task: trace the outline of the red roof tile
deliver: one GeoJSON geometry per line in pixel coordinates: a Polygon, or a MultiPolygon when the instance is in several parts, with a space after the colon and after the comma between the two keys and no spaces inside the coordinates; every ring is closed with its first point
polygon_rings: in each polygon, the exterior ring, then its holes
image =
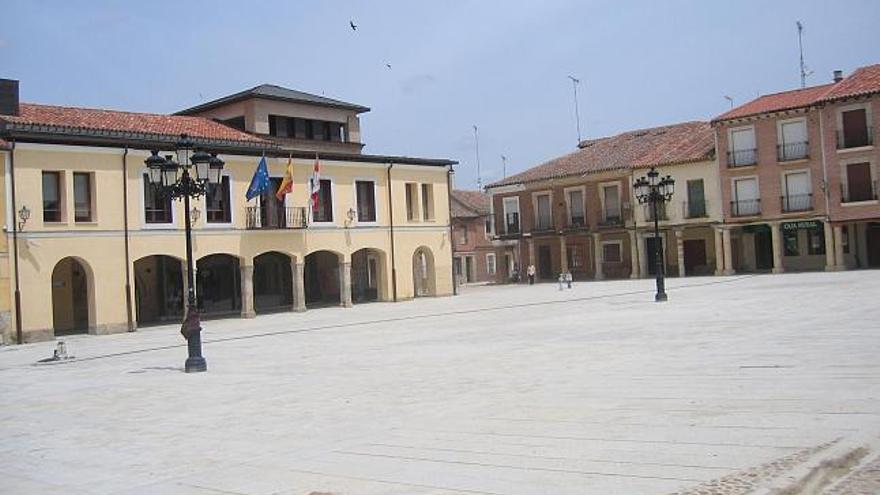
{"type": "Polygon", "coordinates": [[[716,117],[713,122],[747,117],[765,113],[808,107],[823,97],[835,83],[771,94],[761,96],[756,99],[744,104],[716,117]]]}
{"type": "Polygon", "coordinates": [[[589,140],[581,143],[581,149],[572,153],[554,159],[515,175],[489,185],[493,187],[557,178],[568,177],[604,171],[686,163],[711,159],[714,155],[714,132],[707,122],[696,121],[628,132],[611,137],[589,140]]]}
{"type": "Polygon", "coordinates": [[[254,136],[202,117],[176,116],[97,109],[79,108],[22,103],[19,116],[0,115],[0,119],[11,123],[53,126],[64,128],[153,134],[157,135],[176,136],[187,134],[194,138],[270,144],[269,142],[254,136]]]}
{"type": "Polygon", "coordinates": [[[828,101],[851,97],[866,95],[880,92],[880,64],[876,64],[868,66],[861,67],[840,82],[834,85],[821,99],[823,101],[828,101]]]}
{"type": "Polygon", "coordinates": [[[462,218],[482,216],[490,214],[490,196],[484,192],[469,190],[452,190],[452,218],[462,218]]]}

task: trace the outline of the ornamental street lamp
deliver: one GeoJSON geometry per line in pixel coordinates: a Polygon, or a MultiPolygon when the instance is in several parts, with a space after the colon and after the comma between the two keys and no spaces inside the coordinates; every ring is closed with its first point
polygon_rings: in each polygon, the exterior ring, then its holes
{"type": "Polygon", "coordinates": [[[657,291],[655,297],[656,302],[667,301],[667,296],[665,289],[663,252],[659,234],[659,206],[670,201],[674,192],[674,180],[670,175],[660,178],[660,174],[652,167],[648,173],[634,182],[633,186],[637,200],[641,204],[650,204],[654,225],[655,252],[656,264],[656,283],[657,291]]]}
{"type": "Polygon", "coordinates": [[[185,133],[176,144],[176,162],[174,155],[159,156],[159,151],[153,150],[145,162],[149,172],[149,180],[160,197],[182,199],[184,204],[188,296],[186,310],[181,332],[188,344],[188,357],[185,363],[186,373],[207,371],[206,362],[202,355],[200,334],[201,329],[195,296],[195,285],[192,254],[192,244],[191,217],[199,214],[196,208],[190,208],[190,198],[194,199],[206,194],[210,185],[216,185],[220,183],[224,162],[214,153],[210,154],[202,150],[194,148],[194,143],[185,133]]]}

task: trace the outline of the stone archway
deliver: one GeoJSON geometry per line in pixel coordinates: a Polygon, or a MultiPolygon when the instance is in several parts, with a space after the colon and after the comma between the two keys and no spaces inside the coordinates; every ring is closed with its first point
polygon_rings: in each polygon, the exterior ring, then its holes
{"type": "Polygon", "coordinates": [[[203,257],[197,261],[196,286],[197,307],[204,316],[225,316],[240,315],[241,309],[241,285],[240,262],[237,257],[227,254],[214,254],[203,257]]]}
{"type": "Polygon", "coordinates": [[[72,257],[67,257],[60,260],[53,269],[51,281],[53,324],[53,330],[55,335],[86,333],[94,326],[95,317],[93,277],[89,265],[82,260],[72,257]]]}
{"type": "Polygon", "coordinates": [[[416,249],[413,255],[413,281],[414,297],[436,296],[436,281],[433,254],[429,248],[423,246],[416,249]]]}
{"type": "Polygon", "coordinates": [[[387,299],[385,269],[386,257],[384,251],[373,248],[363,248],[351,254],[351,298],[353,303],[373,302],[387,299]]]}
{"type": "Polygon", "coordinates": [[[171,322],[178,322],[182,320],[187,296],[184,290],[184,270],[182,260],[172,256],[164,255],[151,255],[139,259],[134,262],[135,294],[135,306],[136,318],[138,326],[171,322]]]}
{"type": "Polygon", "coordinates": [[[313,252],[305,257],[304,266],[304,279],[305,301],[307,306],[320,306],[337,305],[341,303],[341,281],[340,273],[342,257],[337,253],[326,250],[313,252]]]}
{"type": "Polygon", "coordinates": [[[293,304],[293,284],[291,266],[292,259],[289,255],[275,251],[271,251],[259,255],[254,258],[253,286],[254,300],[254,309],[257,314],[281,311],[289,311],[293,304]]]}

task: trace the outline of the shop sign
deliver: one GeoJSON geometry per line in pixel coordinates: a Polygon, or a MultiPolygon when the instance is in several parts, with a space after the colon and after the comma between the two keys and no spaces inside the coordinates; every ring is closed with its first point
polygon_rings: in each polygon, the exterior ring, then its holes
{"type": "Polygon", "coordinates": [[[822,226],[821,222],[816,220],[810,220],[806,221],[802,221],[788,222],[782,223],[782,230],[785,231],[806,230],[811,229],[820,229],[822,226]]]}

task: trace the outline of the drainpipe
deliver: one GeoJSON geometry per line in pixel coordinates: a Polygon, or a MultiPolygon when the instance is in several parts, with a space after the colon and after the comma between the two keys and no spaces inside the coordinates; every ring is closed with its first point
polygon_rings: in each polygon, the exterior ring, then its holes
{"type": "Polygon", "coordinates": [[[130,259],[129,233],[128,214],[127,162],[129,150],[128,144],[126,145],[122,156],[123,174],[123,203],[124,237],[125,265],[125,291],[127,319],[127,330],[132,333],[136,330],[134,324],[132,314],[131,286],[130,259]]]}
{"type": "Polygon", "coordinates": [[[388,203],[390,230],[391,261],[392,277],[391,283],[392,287],[393,302],[398,302],[397,287],[397,277],[395,257],[395,244],[394,227],[393,212],[392,191],[391,170],[395,164],[389,162],[387,169],[386,169],[388,189],[388,203]]]}
{"type": "Polygon", "coordinates": [[[830,189],[828,179],[824,130],[823,121],[823,112],[822,114],[823,107],[819,107],[819,125],[821,154],[821,158],[823,177],[823,195],[825,200],[826,220],[829,224],[831,220],[830,213],[830,189]]]}
{"type": "Polygon", "coordinates": [[[449,222],[448,224],[451,261],[450,269],[451,271],[453,290],[453,295],[457,295],[457,287],[455,277],[454,248],[451,203],[452,180],[453,168],[450,164],[447,175],[447,189],[448,211],[449,222]]]}
{"type": "Polygon", "coordinates": [[[14,153],[16,144],[14,139],[11,140],[10,157],[10,173],[11,189],[12,217],[14,260],[14,276],[15,280],[14,297],[15,324],[16,336],[16,340],[18,344],[23,344],[23,338],[21,310],[21,299],[19,279],[19,267],[18,244],[17,240],[18,234],[18,222],[16,216],[17,211],[14,162],[14,153]]]}

